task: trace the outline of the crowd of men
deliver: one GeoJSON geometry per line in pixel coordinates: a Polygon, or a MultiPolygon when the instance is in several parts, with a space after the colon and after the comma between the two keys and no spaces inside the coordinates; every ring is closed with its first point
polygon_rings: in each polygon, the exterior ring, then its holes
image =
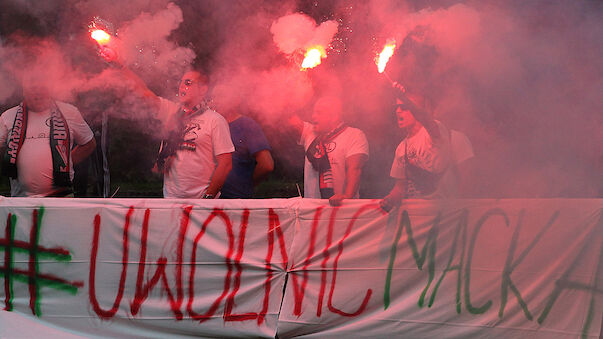
{"type": "MultiPolygon", "coordinates": [[[[155,95],[136,74],[125,67],[121,67],[123,76],[132,79],[137,89],[150,103],[156,117],[162,122],[161,145],[153,170],[164,175],[163,194],[165,198],[207,199],[222,198],[252,198],[254,185],[267,176],[274,168],[271,148],[260,126],[257,122],[234,109],[218,113],[208,106],[207,97],[209,80],[205,74],[191,69],[182,76],[178,92],[179,104],[155,95]]],[[[76,107],[53,99],[51,89],[31,79],[23,79],[23,103],[2,113],[0,120],[0,151],[2,155],[2,174],[10,177],[11,195],[15,197],[72,197],[73,166],[89,156],[95,147],[93,134],[76,107]]],[[[462,133],[448,130],[442,123],[434,119],[423,97],[415,93],[411,94],[395,82],[396,99],[395,112],[398,125],[405,135],[396,150],[390,174],[396,183],[391,191],[381,202],[382,208],[389,210],[406,198],[453,198],[458,190],[459,163],[473,156],[471,145],[462,133]]],[[[304,183],[304,198],[328,199],[331,205],[338,206],[346,199],[359,198],[359,189],[363,168],[369,157],[369,144],[362,130],[347,125],[343,119],[342,99],[333,95],[317,98],[314,104],[310,123],[292,115],[288,123],[297,132],[298,142],[305,150],[304,183]]]]}

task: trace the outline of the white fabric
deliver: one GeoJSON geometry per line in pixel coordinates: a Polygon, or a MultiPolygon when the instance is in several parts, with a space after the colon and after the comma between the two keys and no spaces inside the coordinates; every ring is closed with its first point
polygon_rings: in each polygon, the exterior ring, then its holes
{"type": "Polygon", "coordinates": [[[459,166],[464,162],[474,157],[473,147],[467,136],[462,132],[455,130],[450,130],[450,144],[452,151],[453,160],[444,173],[439,183],[437,192],[443,197],[452,198],[459,198],[460,184],[461,169],[459,166]]]}
{"type": "Polygon", "coordinates": [[[385,214],[374,200],[346,200],[340,208],[331,208],[324,199],[282,199],[250,200],[7,198],[0,197],[0,338],[209,338],[261,337],[366,338],[599,338],[603,313],[603,228],[602,199],[529,199],[405,200],[402,208],[385,214]],[[194,319],[192,312],[211,315],[202,319],[194,319]],[[180,297],[180,302],[170,303],[170,297],[180,297]],[[12,312],[5,311],[7,304],[12,304],[12,312]]]}
{"type": "MultiPolygon", "coordinates": [[[[53,193],[53,169],[52,154],[50,148],[50,109],[40,112],[28,111],[28,118],[26,135],[17,160],[18,180],[11,179],[11,196],[20,196],[41,197],[53,193]]],[[[57,105],[67,122],[70,134],[71,148],[75,144],[82,145],[91,141],[94,135],[76,107],[70,104],[56,101],[57,105]]],[[[5,111],[2,115],[0,121],[0,145],[6,146],[8,135],[11,131],[18,106],[5,111]]],[[[72,160],[70,158],[70,176],[73,181],[74,174],[72,160]]]]}
{"type": "MultiPolygon", "coordinates": [[[[185,142],[189,142],[195,144],[195,151],[178,149],[169,171],[164,177],[164,184],[163,193],[165,198],[202,198],[209,184],[217,163],[215,156],[222,154],[234,152],[234,146],[231,139],[227,121],[215,111],[209,109],[204,112],[193,117],[186,124],[186,133],[184,137],[185,142]]],[[[159,116],[164,123],[169,122],[172,116],[177,113],[179,105],[162,98],[159,116]]]]}
{"type": "MultiPolygon", "coordinates": [[[[344,192],[346,180],[346,159],[353,155],[362,154],[369,155],[369,146],[365,135],[361,130],[352,127],[348,127],[326,145],[328,158],[331,166],[333,178],[335,194],[341,194],[344,192]]],[[[304,168],[304,198],[321,198],[319,184],[319,174],[306,157],[304,168]]],[[[302,134],[298,144],[303,145],[305,152],[316,137],[313,125],[306,122],[304,123],[302,134]]],[[[354,199],[359,197],[358,191],[355,192],[354,199]]]]}
{"type": "Polygon", "coordinates": [[[450,132],[450,141],[454,158],[454,163],[458,165],[466,160],[474,157],[473,147],[468,137],[463,133],[457,130],[451,129],[450,132]]]}
{"type": "MultiPolygon", "coordinates": [[[[413,182],[417,178],[407,178],[406,157],[409,163],[415,166],[434,174],[439,174],[444,172],[448,167],[452,161],[452,157],[448,130],[440,122],[436,121],[441,137],[434,142],[424,126],[414,135],[406,138],[398,145],[390,172],[390,176],[397,179],[408,181],[409,189],[412,198],[413,182]]],[[[424,198],[441,198],[448,197],[445,192],[436,191],[420,197],[424,198]]]]}

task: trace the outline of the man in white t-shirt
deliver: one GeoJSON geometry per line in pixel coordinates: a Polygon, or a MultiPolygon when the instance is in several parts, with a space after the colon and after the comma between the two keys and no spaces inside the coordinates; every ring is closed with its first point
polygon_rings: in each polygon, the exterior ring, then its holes
{"type": "Polygon", "coordinates": [[[439,189],[443,196],[455,198],[460,197],[471,197],[471,186],[473,186],[471,182],[475,171],[475,156],[472,145],[468,137],[463,133],[459,131],[451,129],[449,130],[452,159],[450,164],[440,180],[439,189]]]}
{"type": "Polygon", "coordinates": [[[164,124],[167,137],[164,139],[157,166],[164,174],[164,186],[163,193],[165,198],[201,198],[212,199],[218,196],[221,188],[232,167],[232,154],[234,150],[227,121],[219,114],[207,106],[204,100],[205,95],[208,89],[208,80],[204,75],[196,71],[189,71],[183,75],[179,89],[180,105],[163,98],[157,97],[159,109],[159,117],[164,124]]]}
{"type": "Polygon", "coordinates": [[[440,188],[440,179],[453,160],[450,145],[450,138],[449,133],[445,126],[438,121],[434,120],[431,114],[425,108],[424,98],[416,95],[407,95],[400,85],[396,101],[396,114],[398,126],[406,132],[406,136],[396,149],[395,155],[390,174],[396,181],[394,188],[381,202],[382,209],[388,210],[401,202],[405,198],[420,198],[427,199],[446,198],[445,193],[440,188]]]}
{"type": "Polygon", "coordinates": [[[234,148],[230,135],[228,123],[222,116],[208,107],[205,101],[205,96],[208,90],[208,80],[205,75],[197,71],[188,71],[182,77],[178,94],[180,102],[179,104],[160,97],[151,92],[135,74],[124,68],[127,75],[135,81],[146,96],[150,97],[158,113],[158,118],[163,122],[163,129],[162,133],[164,138],[155,168],[164,174],[164,181],[163,194],[165,198],[199,198],[212,199],[217,197],[224,182],[232,167],[232,154],[234,148]]]}
{"type": "Polygon", "coordinates": [[[312,116],[312,123],[303,122],[296,116],[292,117],[290,122],[301,134],[298,144],[303,145],[306,152],[304,172],[304,198],[329,199],[330,204],[336,206],[340,205],[344,199],[359,198],[358,191],[363,167],[369,156],[369,146],[365,135],[361,130],[347,126],[342,120],[343,109],[340,99],[335,97],[322,97],[315,103],[312,116]]]}
{"type": "Polygon", "coordinates": [[[2,154],[2,173],[10,177],[11,189],[11,197],[43,197],[52,196],[59,197],[72,196],[73,165],[82,161],[92,153],[96,146],[94,135],[75,106],[62,102],[53,100],[49,87],[36,81],[36,77],[30,76],[23,83],[23,94],[24,100],[21,104],[6,111],[0,116],[0,154],[2,154]]]}
{"type": "Polygon", "coordinates": [[[115,51],[107,47],[102,47],[100,53],[109,62],[115,63],[122,67],[123,74],[133,82],[134,88],[151,101],[163,125],[162,135],[163,139],[157,161],[153,170],[164,174],[163,194],[165,198],[195,198],[216,199],[232,167],[232,155],[234,148],[231,138],[227,121],[219,114],[208,107],[205,99],[208,89],[209,80],[205,74],[191,69],[182,76],[178,91],[179,103],[175,103],[159,96],[152,92],[141,79],[125,65],[115,51]]]}

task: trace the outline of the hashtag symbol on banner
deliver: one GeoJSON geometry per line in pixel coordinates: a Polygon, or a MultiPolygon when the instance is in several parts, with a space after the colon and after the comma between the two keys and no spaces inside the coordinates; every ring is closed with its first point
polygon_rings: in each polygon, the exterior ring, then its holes
{"type": "Polygon", "coordinates": [[[45,260],[51,259],[60,262],[70,262],[71,258],[70,252],[62,248],[48,248],[39,245],[41,222],[45,208],[41,207],[33,211],[32,218],[32,224],[29,242],[15,239],[15,231],[17,220],[16,215],[8,213],[4,238],[0,238],[0,252],[4,252],[4,262],[0,269],[0,277],[4,278],[5,311],[13,311],[13,282],[17,281],[28,285],[30,298],[29,306],[33,314],[39,317],[41,316],[41,287],[49,287],[75,295],[79,288],[83,286],[83,281],[68,281],[53,275],[40,272],[40,259],[45,260]],[[16,268],[14,262],[16,253],[26,254],[29,258],[28,269],[16,268]]]}

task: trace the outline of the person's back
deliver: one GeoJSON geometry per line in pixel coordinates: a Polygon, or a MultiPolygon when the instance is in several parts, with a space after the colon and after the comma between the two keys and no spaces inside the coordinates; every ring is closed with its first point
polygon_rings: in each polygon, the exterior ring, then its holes
{"type": "MultiPolygon", "coordinates": [[[[270,155],[270,146],[259,124],[249,117],[239,115],[229,122],[231,138],[235,148],[232,158],[232,169],[228,175],[221,190],[220,198],[231,199],[249,199],[253,197],[254,181],[254,172],[256,172],[257,166],[267,166],[266,172],[272,171],[273,167],[272,157],[270,155]],[[270,162],[264,165],[264,161],[270,162]]],[[[255,173],[256,178],[265,176],[268,173],[255,173]]]]}
{"type": "Polygon", "coordinates": [[[474,156],[473,147],[467,136],[462,132],[455,130],[449,130],[452,161],[440,180],[438,190],[442,193],[443,197],[450,198],[468,197],[470,191],[472,167],[471,163],[474,156]]]}

